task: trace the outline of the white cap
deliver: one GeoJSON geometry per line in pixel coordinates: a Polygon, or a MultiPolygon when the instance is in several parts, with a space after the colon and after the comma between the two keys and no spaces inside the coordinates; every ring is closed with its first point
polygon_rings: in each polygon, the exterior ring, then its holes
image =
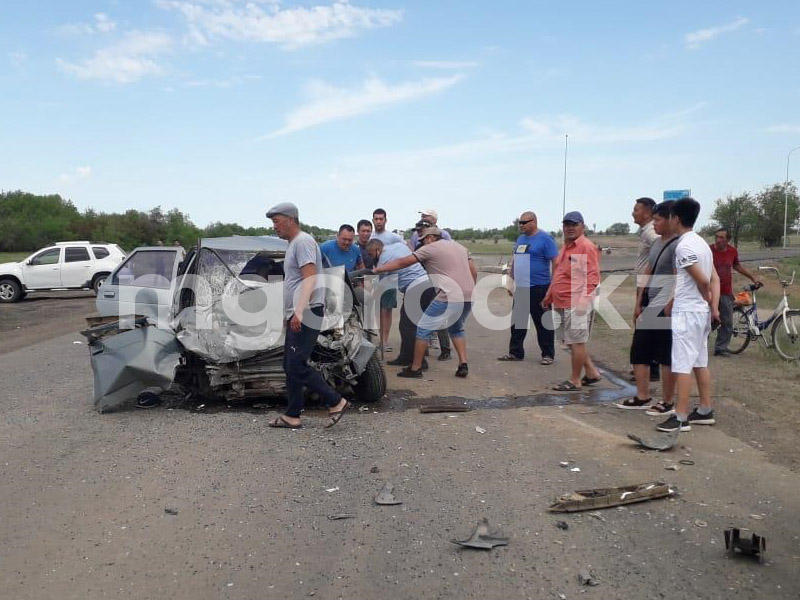
{"type": "Polygon", "coordinates": [[[434,209],[424,209],[419,211],[418,212],[422,215],[427,215],[431,216],[438,221],[438,214],[436,210],[434,209]]]}

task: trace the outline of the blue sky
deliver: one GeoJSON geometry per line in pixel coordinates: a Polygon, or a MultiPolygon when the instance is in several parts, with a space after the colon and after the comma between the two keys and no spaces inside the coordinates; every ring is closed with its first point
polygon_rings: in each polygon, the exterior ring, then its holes
{"type": "MultiPolygon", "coordinates": [[[[378,205],[388,210],[390,227],[409,227],[423,208],[437,208],[442,226],[502,227],[527,208],[537,211],[542,228],[556,229],[561,215],[565,134],[569,134],[567,209],[577,209],[600,227],[629,219],[632,200],[645,194],[660,199],[663,190],[690,188],[708,216],[715,198],[780,182],[785,178],[786,154],[800,142],[800,2],[674,2],[405,1],[139,0],[3,0],[0,13],[0,189],[62,194],[82,209],[105,211],[178,207],[201,226],[213,221],[265,224],[264,209],[278,201],[294,200],[304,221],[330,227],[368,217],[378,205]]],[[[800,152],[793,155],[791,178],[800,181],[800,152]]]]}

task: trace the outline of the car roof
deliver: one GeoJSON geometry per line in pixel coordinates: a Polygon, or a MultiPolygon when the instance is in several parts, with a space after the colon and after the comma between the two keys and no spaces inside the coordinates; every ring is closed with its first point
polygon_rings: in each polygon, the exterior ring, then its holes
{"type": "Polygon", "coordinates": [[[207,238],[200,239],[200,247],[218,250],[248,251],[261,252],[281,252],[285,253],[288,247],[288,242],[277,237],[271,236],[231,236],[227,237],[207,238]]]}

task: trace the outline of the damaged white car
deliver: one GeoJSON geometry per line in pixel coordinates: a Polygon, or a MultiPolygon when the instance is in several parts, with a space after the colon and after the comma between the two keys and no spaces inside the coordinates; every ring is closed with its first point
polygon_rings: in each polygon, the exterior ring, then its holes
{"type": "MultiPolygon", "coordinates": [[[[114,272],[97,294],[98,324],[83,333],[89,341],[95,384],[95,405],[101,412],[118,408],[147,388],[176,386],[188,396],[203,399],[219,399],[231,404],[253,398],[284,395],[286,379],[283,367],[283,261],[288,243],[276,237],[236,237],[202,239],[187,255],[162,248],[137,248],[114,272]]],[[[386,393],[386,378],[374,346],[364,325],[364,311],[342,266],[324,269],[325,317],[310,363],[338,391],[361,402],[376,402],[386,393]]]]}

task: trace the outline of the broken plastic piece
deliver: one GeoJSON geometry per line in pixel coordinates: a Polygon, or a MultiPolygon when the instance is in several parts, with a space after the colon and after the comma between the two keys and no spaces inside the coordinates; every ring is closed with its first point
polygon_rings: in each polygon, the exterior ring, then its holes
{"type": "Polygon", "coordinates": [[[475,429],[478,433],[482,434],[486,433],[487,430],[479,426],[476,426],[475,429]]]}
{"type": "Polygon", "coordinates": [[[675,430],[674,432],[668,434],[655,436],[651,438],[642,438],[635,434],[628,433],[626,437],[638,443],[640,447],[653,450],[660,451],[668,450],[677,445],[679,436],[679,430],[675,430]]]}
{"type": "Polygon", "coordinates": [[[375,503],[379,505],[398,505],[403,503],[396,499],[393,494],[393,484],[386,482],[374,499],[375,503]]]}
{"type": "Polygon", "coordinates": [[[750,539],[742,539],[740,533],[740,528],[731,528],[724,531],[725,540],[727,555],[731,557],[735,556],[738,552],[743,555],[752,557],[758,560],[762,564],[766,561],[766,545],[765,538],[754,533],[750,539]]]}
{"type": "Polygon", "coordinates": [[[640,484],[610,488],[598,488],[578,491],[558,497],[548,509],[554,512],[575,512],[617,506],[666,497],[671,495],[675,492],[662,482],[648,482],[640,484]]]}
{"type": "Polygon", "coordinates": [[[468,412],[473,409],[463,405],[425,405],[419,407],[420,413],[437,413],[460,412],[468,412]]]}
{"type": "Polygon", "coordinates": [[[450,540],[455,544],[465,547],[479,549],[490,550],[496,546],[503,546],[508,545],[508,538],[495,535],[490,532],[488,519],[484,518],[479,521],[470,537],[465,540],[450,540]]]}

